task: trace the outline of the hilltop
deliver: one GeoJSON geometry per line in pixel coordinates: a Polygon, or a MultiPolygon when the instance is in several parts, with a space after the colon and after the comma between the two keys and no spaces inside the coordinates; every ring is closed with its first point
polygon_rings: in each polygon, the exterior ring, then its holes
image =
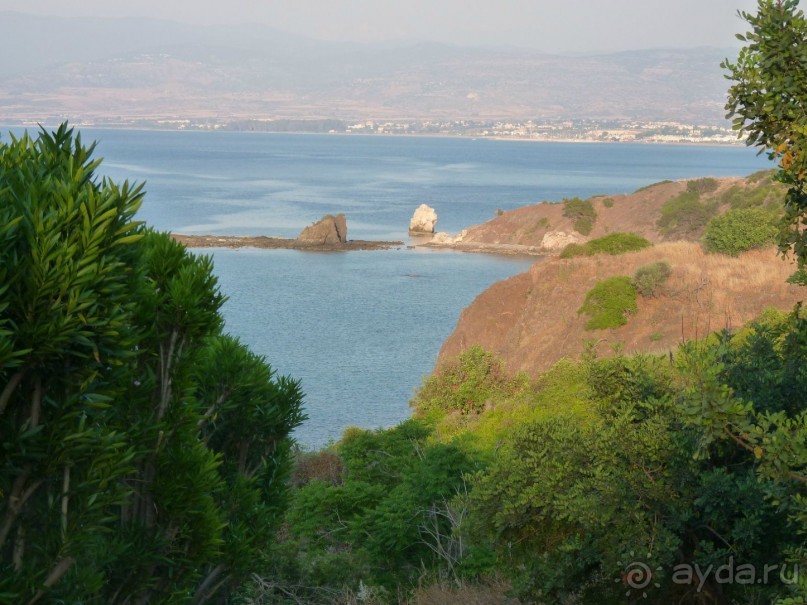
{"type": "Polygon", "coordinates": [[[559,359],[579,357],[589,346],[599,355],[611,355],[617,352],[668,352],[685,339],[698,338],[718,329],[741,326],[771,307],[786,310],[804,297],[804,289],[785,282],[795,269],[794,263],[778,258],[774,246],[751,250],[734,257],[706,252],[700,242],[709,219],[733,209],[752,207],[773,209],[780,201],[781,189],[762,173],[745,179],[702,179],[658,184],[626,196],[600,197],[589,199],[598,215],[587,237],[574,230],[574,219],[563,215],[563,204],[540,204],[507,212],[489,222],[468,230],[459,248],[515,252],[528,246],[552,253],[552,257],[535,264],[529,271],[492,285],[462,312],[458,325],[443,346],[438,359],[438,366],[476,344],[501,356],[510,371],[543,372],[559,359]],[[594,286],[613,276],[633,277],[639,267],[665,261],[671,269],[668,279],[650,295],[636,297],[636,312],[626,315],[626,325],[605,329],[587,330],[588,314],[578,312],[594,286]],[[566,242],[571,238],[584,242],[617,231],[643,235],[653,246],[621,255],[600,254],[559,259],[560,244],[551,250],[541,247],[541,241],[566,242]],[[698,195],[698,187],[710,190],[698,195]]]}
{"type": "Polygon", "coordinates": [[[594,213],[590,231],[582,233],[575,228],[576,216],[568,211],[563,202],[544,202],[499,213],[497,217],[482,224],[470,227],[455,237],[438,236],[427,246],[456,248],[460,250],[512,254],[559,254],[568,243],[581,243],[616,232],[633,233],[656,243],[668,241],[699,241],[708,220],[733,208],[754,207],[781,208],[785,188],[771,180],[769,172],[760,172],[745,178],[705,178],[675,181],[665,181],[644,187],[631,194],[595,196],[583,201],[589,204],[594,213]],[[661,220],[666,215],[666,222],[661,220]]]}

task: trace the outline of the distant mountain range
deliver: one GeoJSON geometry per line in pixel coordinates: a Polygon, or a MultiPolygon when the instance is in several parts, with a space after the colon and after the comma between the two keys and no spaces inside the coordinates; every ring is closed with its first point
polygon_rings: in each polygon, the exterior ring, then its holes
{"type": "Polygon", "coordinates": [[[596,55],[562,56],[523,50],[502,50],[449,46],[436,43],[355,44],[319,41],[257,25],[202,27],[149,19],[89,19],[49,18],[0,11],[0,121],[70,119],[74,121],[111,121],[181,119],[231,120],[248,118],[323,119],[469,119],[534,119],[665,120],[714,125],[723,124],[726,83],[718,63],[724,58],[736,54],[736,49],[656,49],[596,55]]]}

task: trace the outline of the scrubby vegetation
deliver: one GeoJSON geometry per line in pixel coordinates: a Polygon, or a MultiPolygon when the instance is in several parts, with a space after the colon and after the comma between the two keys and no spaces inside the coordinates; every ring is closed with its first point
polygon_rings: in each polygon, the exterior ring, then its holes
{"type": "Polygon", "coordinates": [[[615,200],[611,197],[605,197],[607,198],[603,199],[603,203],[604,207],[608,208],[612,208],[614,206],[615,200]]]}
{"type": "Polygon", "coordinates": [[[761,208],[754,207],[735,210],[731,210],[720,216],[714,217],[709,223],[704,234],[704,245],[709,252],[726,254],[734,256],[751,249],[772,245],[775,241],[778,234],[777,224],[779,220],[778,214],[761,208]]]}
{"type": "Polygon", "coordinates": [[[510,377],[505,371],[502,362],[478,346],[471,346],[464,355],[440,368],[437,372],[425,380],[424,384],[413,401],[413,405],[419,414],[433,410],[452,411],[464,413],[479,413],[493,400],[511,396],[523,388],[525,383],[525,376],[510,377]]]}
{"type": "Polygon", "coordinates": [[[598,282],[588,293],[583,304],[578,311],[578,314],[588,314],[590,318],[586,325],[586,330],[598,330],[618,327],[627,323],[629,316],[635,313],[638,309],[636,301],[637,291],[630,278],[625,276],[615,276],[598,282]]]}
{"type": "Polygon", "coordinates": [[[574,229],[583,235],[590,235],[597,218],[597,214],[591,201],[576,197],[563,200],[563,216],[572,220],[574,229]]]}
{"type": "Polygon", "coordinates": [[[717,202],[703,203],[698,193],[690,191],[686,191],[664,203],[661,210],[661,215],[658,220],[657,225],[660,231],[668,238],[687,238],[696,235],[705,227],[709,220],[717,211],[717,202]]]}
{"type": "Polygon", "coordinates": [[[497,365],[494,357],[475,348],[464,352],[453,366],[465,370],[438,372],[440,388],[491,404],[469,416],[462,399],[437,407],[419,395],[413,402],[416,418],[384,432],[353,429],[328,454],[342,459],[345,468],[338,479],[310,476],[295,492],[280,541],[274,548],[270,575],[256,579],[250,594],[262,593],[261,603],[316,603],[351,602],[394,603],[455,602],[452,597],[504,603],[505,592],[522,603],[619,604],[630,600],[691,605],[766,602],[803,593],[807,588],[794,574],[794,564],[805,564],[802,532],[806,531],[804,458],[794,454],[807,445],[797,432],[805,421],[807,321],[801,314],[772,312],[733,335],[725,331],[683,346],[673,356],[621,355],[601,360],[589,354],[580,362],[562,361],[534,381],[521,376],[518,388],[491,392],[490,385],[478,380],[497,365]],[[765,565],[780,565],[767,583],[723,583],[713,572],[730,561],[762,573],[765,565]],[[631,575],[637,562],[652,570],[652,582],[642,585],[631,575]],[[711,566],[712,572],[697,579],[695,566],[703,572],[711,566]]]}
{"type": "Polygon", "coordinates": [[[699,195],[715,192],[719,185],[718,181],[716,179],[709,177],[705,177],[703,178],[695,179],[687,181],[687,191],[699,195]]]}
{"type": "Polygon", "coordinates": [[[642,237],[631,233],[613,233],[606,236],[592,240],[583,244],[568,244],[561,253],[559,258],[570,258],[578,256],[592,256],[598,254],[602,254],[617,255],[640,250],[651,246],[652,245],[649,241],[642,237]]]}
{"type": "Polygon", "coordinates": [[[668,180],[664,180],[654,183],[641,187],[634,192],[635,193],[643,192],[661,185],[672,183],[674,181],[668,180]]]}
{"type": "Polygon", "coordinates": [[[756,207],[762,207],[781,212],[786,190],[782,185],[771,181],[769,172],[764,172],[765,178],[752,180],[753,174],[747,180],[752,183],[756,183],[755,187],[746,187],[739,185],[734,185],[722,193],[719,198],[721,205],[727,204],[733,209],[740,209],[756,207]]]}
{"type": "Polygon", "coordinates": [[[643,296],[647,297],[655,295],[660,286],[664,284],[670,276],[672,271],[669,263],[665,261],[658,261],[640,267],[635,271],[632,282],[637,291],[643,296]]]}

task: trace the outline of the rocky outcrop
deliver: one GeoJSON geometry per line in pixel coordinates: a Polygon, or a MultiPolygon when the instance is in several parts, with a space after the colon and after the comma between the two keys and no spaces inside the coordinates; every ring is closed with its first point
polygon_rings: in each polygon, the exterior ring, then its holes
{"type": "Polygon", "coordinates": [[[453,236],[446,232],[441,232],[435,233],[430,243],[438,245],[451,245],[461,243],[467,233],[467,230],[463,230],[455,236],[453,236]]]}
{"type": "Polygon", "coordinates": [[[409,232],[413,234],[432,234],[434,233],[438,217],[435,209],[425,204],[421,204],[415,211],[410,221],[409,232]]]}
{"type": "Polygon", "coordinates": [[[541,241],[540,246],[546,253],[559,253],[568,245],[573,243],[578,244],[584,242],[585,238],[575,233],[568,233],[561,231],[552,231],[545,233],[541,241]]]}
{"type": "Polygon", "coordinates": [[[564,203],[540,203],[498,213],[496,217],[479,225],[469,227],[461,242],[442,237],[417,243],[426,246],[451,248],[464,251],[512,254],[558,255],[569,243],[581,243],[616,232],[631,233],[645,238],[654,244],[675,240],[700,241],[706,222],[685,232],[672,232],[659,226],[666,203],[689,190],[696,191],[700,180],[706,180],[715,185],[714,189],[699,193],[700,201],[709,212],[722,213],[731,208],[731,200],[744,196],[751,201],[764,199],[779,202],[784,197],[784,188],[771,182],[770,177],[749,179],[735,178],[681,180],[676,182],[666,181],[640,189],[631,194],[600,195],[589,198],[597,216],[590,233],[584,236],[577,231],[574,217],[564,215],[564,203]]]}
{"type": "Polygon", "coordinates": [[[341,213],[336,216],[331,215],[327,215],[315,223],[305,228],[297,238],[297,241],[306,243],[327,244],[338,244],[347,242],[347,228],[345,215],[341,213]]]}

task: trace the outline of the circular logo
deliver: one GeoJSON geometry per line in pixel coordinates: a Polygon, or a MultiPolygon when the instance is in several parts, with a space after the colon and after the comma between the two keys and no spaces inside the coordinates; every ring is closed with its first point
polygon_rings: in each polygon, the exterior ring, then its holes
{"type": "Polygon", "coordinates": [[[626,566],[623,572],[623,580],[626,585],[635,590],[642,590],[652,583],[652,571],[645,563],[639,562],[633,562],[626,566]]]}

